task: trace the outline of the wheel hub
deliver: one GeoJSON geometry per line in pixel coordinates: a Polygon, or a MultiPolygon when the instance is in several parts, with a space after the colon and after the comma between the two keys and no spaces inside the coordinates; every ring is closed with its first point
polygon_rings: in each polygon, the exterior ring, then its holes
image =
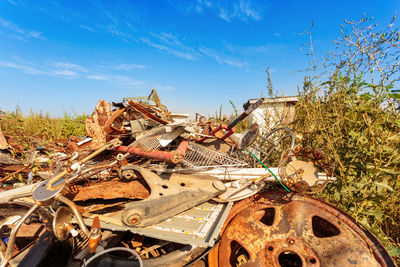
{"type": "Polygon", "coordinates": [[[394,266],[393,262],[380,243],[368,232],[360,228],[351,217],[338,209],[324,202],[308,197],[293,193],[286,194],[282,193],[264,193],[252,198],[244,200],[235,205],[224,226],[219,246],[213,250],[209,258],[210,266],[310,266],[314,267],[321,266],[394,266]]]}

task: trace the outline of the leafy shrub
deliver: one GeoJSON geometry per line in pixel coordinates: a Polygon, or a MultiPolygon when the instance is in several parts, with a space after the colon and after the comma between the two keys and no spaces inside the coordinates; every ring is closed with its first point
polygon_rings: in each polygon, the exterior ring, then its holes
{"type": "Polygon", "coordinates": [[[379,28],[371,19],[363,18],[358,21],[346,21],[342,28],[342,38],[336,41],[337,47],[335,51],[326,57],[320,69],[315,62],[313,69],[322,71],[319,73],[315,72],[314,77],[306,77],[296,108],[296,116],[293,127],[297,133],[303,136],[302,145],[322,149],[328,154],[336,167],[335,174],[337,181],[329,185],[321,195],[328,201],[348,212],[360,223],[369,229],[387,246],[390,253],[394,256],[400,256],[400,140],[399,79],[400,71],[398,58],[400,54],[398,47],[400,33],[393,27],[394,19],[387,28],[379,28]]]}

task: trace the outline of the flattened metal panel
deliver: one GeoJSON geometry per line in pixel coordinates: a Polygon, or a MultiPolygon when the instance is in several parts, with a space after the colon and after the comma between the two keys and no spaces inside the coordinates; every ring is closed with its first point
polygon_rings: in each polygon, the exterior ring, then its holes
{"type": "MultiPolygon", "coordinates": [[[[164,221],[154,225],[142,228],[128,227],[122,224],[121,219],[121,213],[115,213],[110,216],[106,214],[99,216],[101,221],[101,227],[105,229],[124,231],[128,230],[134,233],[173,242],[185,244],[190,244],[202,247],[213,246],[233,204],[234,203],[225,203],[207,202],[184,212],[164,221]]],[[[89,225],[92,225],[92,218],[85,218],[85,222],[89,225]]]]}

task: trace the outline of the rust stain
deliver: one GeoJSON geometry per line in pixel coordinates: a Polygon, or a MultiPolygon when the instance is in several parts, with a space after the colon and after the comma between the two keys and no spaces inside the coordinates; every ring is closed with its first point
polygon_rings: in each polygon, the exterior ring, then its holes
{"type": "Polygon", "coordinates": [[[118,179],[114,179],[114,180],[97,183],[84,187],[79,188],[79,192],[74,196],[73,201],[83,201],[91,199],[114,199],[118,198],[139,199],[144,199],[149,196],[149,192],[143,184],[136,180],[129,182],[122,182],[118,179]]]}

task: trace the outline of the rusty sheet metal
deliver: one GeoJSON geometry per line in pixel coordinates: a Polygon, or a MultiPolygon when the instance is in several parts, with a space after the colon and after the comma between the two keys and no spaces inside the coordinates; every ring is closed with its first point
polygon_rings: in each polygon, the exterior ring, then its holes
{"type": "Polygon", "coordinates": [[[111,104],[103,100],[99,100],[95,108],[95,110],[91,117],[86,118],[85,123],[86,131],[86,135],[93,138],[92,143],[93,148],[98,148],[106,143],[106,134],[103,130],[103,128],[106,123],[108,119],[112,115],[111,108],[111,104]]]}
{"type": "Polygon", "coordinates": [[[143,103],[135,102],[131,100],[128,101],[128,102],[131,107],[139,112],[145,116],[161,124],[165,125],[169,123],[169,122],[162,119],[156,115],[156,111],[149,105],[147,105],[143,103]]]}
{"type": "Polygon", "coordinates": [[[79,188],[79,192],[73,197],[72,201],[85,201],[91,199],[114,199],[118,198],[139,199],[144,199],[149,196],[149,192],[143,184],[137,180],[132,181],[128,182],[122,182],[118,179],[114,179],[114,180],[97,183],[84,187],[79,188]]]}
{"type": "Polygon", "coordinates": [[[41,233],[45,231],[45,225],[41,223],[30,223],[29,225],[23,224],[19,229],[16,235],[17,238],[35,238],[39,237],[41,233]]]}
{"type": "Polygon", "coordinates": [[[110,117],[109,117],[104,126],[104,131],[108,134],[110,134],[114,132],[118,134],[122,134],[127,132],[128,131],[124,128],[118,129],[117,128],[113,126],[114,121],[124,112],[125,112],[126,108],[122,108],[114,111],[110,117]]]}
{"type": "Polygon", "coordinates": [[[8,148],[8,144],[5,137],[4,136],[0,127],[0,149],[6,149],[8,148]]]}
{"type": "Polygon", "coordinates": [[[395,266],[392,260],[383,247],[368,231],[359,227],[351,217],[338,209],[324,202],[308,197],[293,193],[265,193],[243,200],[233,207],[229,216],[223,228],[221,242],[209,255],[209,266],[238,266],[244,264],[248,266],[395,266]]]}

